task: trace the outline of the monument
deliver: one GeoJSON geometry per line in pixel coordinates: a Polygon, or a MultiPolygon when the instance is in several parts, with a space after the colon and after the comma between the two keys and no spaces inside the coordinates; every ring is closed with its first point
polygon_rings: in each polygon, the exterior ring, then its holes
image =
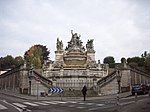
{"type": "Polygon", "coordinates": [[[83,45],[83,43],[80,38],[82,36],[75,33],[74,34],[72,30],[71,32],[71,39],[65,49],[63,47],[63,41],[58,38],[57,39],[55,55],[55,61],[53,61],[49,64],[49,68],[48,69],[45,73],[45,76],[50,79],[53,83],[53,86],[56,87],[60,87],[66,89],[68,89],[81,90],[84,85],[89,89],[97,86],[97,81],[104,77],[108,75],[108,71],[105,66],[100,64],[100,61],[98,61],[98,64],[95,60],[95,56],[94,43],[93,45],[94,40],[92,39],[87,41],[86,48],[83,45]]]}

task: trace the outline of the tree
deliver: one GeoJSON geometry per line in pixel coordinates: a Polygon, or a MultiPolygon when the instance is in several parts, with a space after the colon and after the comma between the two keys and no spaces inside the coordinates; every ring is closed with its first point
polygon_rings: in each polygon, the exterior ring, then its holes
{"type": "Polygon", "coordinates": [[[23,64],[24,62],[23,58],[21,56],[17,56],[16,58],[15,56],[14,62],[15,66],[18,66],[23,64]]]}
{"type": "Polygon", "coordinates": [[[23,64],[24,62],[23,58],[20,56],[18,56],[14,58],[14,57],[10,55],[6,55],[8,56],[2,57],[0,59],[0,69],[3,70],[11,69],[23,64]]]}
{"type": "Polygon", "coordinates": [[[145,58],[141,57],[139,57],[135,56],[137,57],[128,58],[127,61],[130,65],[142,67],[144,67],[145,63],[145,58]]]}
{"type": "Polygon", "coordinates": [[[4,66],[4,58],[2,56],[0,59],[0,70],[3,70],[4,66]]]}
{"type": "Polygon", "coordinates": [[[123,56],[121,59],[121,63],[125,63],[126,61],[126,60],[123,56]]]}
{"type": "Polygon", "coordinates": [[[7,56],[3,58],[4,68],[5,69],[10,69],[15,67],[14,63],[14,59],[11,55],[7,55],[7,56]]]}
{"type": "Polygon", "coordinates": [[[110,69],[111,68],[114,68],[115,66],[115,62],[114,57],[110,56],[108,56],[104,58],[103,63],[105,64],[109,64],[110,69]]]}
{"type": "Polygon", "coordinates": [[[146,70],[149,70],[150,72],[150,53],[149,53],[146,58],[145,62],[145,66],[146,70]]]}
{"type": "Polygon", "coordinates": [[[26,59],[27,64],[31,65],[32,64],[33,64],[35,68],[41,68],[44,63],[44,61],[49,59],[48,54],[49,56],[49,52],[50,53],[46,47],[47,46],[39,45],[35,45],[33,46],[29,49],[29,50],[25,52],[24,57],[25,61],[26,59]]]}

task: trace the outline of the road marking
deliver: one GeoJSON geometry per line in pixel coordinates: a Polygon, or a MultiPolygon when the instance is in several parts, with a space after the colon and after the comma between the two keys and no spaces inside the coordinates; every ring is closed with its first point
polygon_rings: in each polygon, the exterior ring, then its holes
{"type": "Polygon", "coordinates": [[[77,103],[82,105],[86,103],[81,103],[83,102],[79,103],[77,103]]]}
{"type": "Polygon", "coordinates": [[[52,101],[54,102],[64,104],[68,103],[67,102],[57,101],[52,101]]]}
{"type": "Polygon", "coordinates": [[[100,107],[96,107],[88,109],[90,111],[98,110],[99,109],[103,109],[113,107],[115,106],[102,106],[100,107]]]}
{"type": "Polygon", "coordinates": [[[104,106],[106,104],[95,104],[98,106],[104,106]]]}
{"type": "Polygon", "coordinates": [[[131,101],[129,102],[122,103],[119,105],[125,105],[133,103],[135,103],[135,101],[131,101]]]}
{"type": "Polygon", "coordinates": [[[4,100],[3,101],[3,102],[13,107],[19,111],[19,112],[23,112],[21,111],[23,110],[11,104],[4,100]]]}
{"type": "Polygon", "coordinates": [[[76,103],[78,102],[72,101],[68,101],[68,103],[76,103]]]}
{"type": "Polygon", "coordinates": [[[34,103],[42,105],[50,105],[48,104],[47,104],[43,102],[44,103],[40,102],[34,102],[34,103]]]}
{"type": "Polygon", "coordinates": [[[43,101],[42,102],[50,104],[59,104],[55,102],[43,101]]]}
{"type": "Polygon", "coordinates": [[[38,105],[33,103],[27,102],[22,102],[25,104],[32,106],[40,106],[38,105]]]}
{"type": "Polygon", "coordinates": [[[93,105],[95,103],[86,103],[86,105],[93,105]]]}
{"type": "Polygon", "coordinates": [[[0,110],[5,109],[6,109],[8,108],[0,104],[0,110]]]}
{"type": "Polygon", "coordinates": [[[86,107],[84,107],[77,107],[75,108],[82,109],[86,107]]]}
{"type": "Polygon", "coordinates": [[[19,107],[24,108],[28,106],[18,103],[12,103],[15,105],[19,107]]]}

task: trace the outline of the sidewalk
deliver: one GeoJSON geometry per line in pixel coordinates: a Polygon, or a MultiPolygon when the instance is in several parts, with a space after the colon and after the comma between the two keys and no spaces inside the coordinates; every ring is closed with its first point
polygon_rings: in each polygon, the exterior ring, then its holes
{"type": "MultiPolygon", "coordinates": [[[[15,97],[26,100],[62,100],[66,101],[70,100],[75,101],[82,101],[83,99],[83,97],[64,97],[60,95],[60,97],[56,97],[46,96],[45,97],[37,96],[39,97],[35,96],[31,96],[17,93],[10,91],[0,91],[0,94],[2,94],[15,97]]],[[[85,99],[89,100],[104,99],[116,99],[116,94],[112,94],[114,95],[108,95],[96,97],[88,97],[85,99]]],[[[126,97],[130,95],[129,91],[128,93],[123,93],[119,95],[121,98],[126,97]]]]}

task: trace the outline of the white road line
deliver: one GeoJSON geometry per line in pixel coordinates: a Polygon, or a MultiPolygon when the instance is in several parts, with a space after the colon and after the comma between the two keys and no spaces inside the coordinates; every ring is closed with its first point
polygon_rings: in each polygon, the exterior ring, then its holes
{"type": "Polygon", "coordinates": [[[0,104],[0,110],[5,109],[6,109],[8,108],[0,104]]]}
{"type": "Polygon", "coordinates": [[[54,102],[64,104],[68,103],[67,102],[57,101],[52,101],[54,102]]]}
{"type": "Polygon", "coordinates": [[[19,111],[19,112],[23,112],[21,111],[23,110],[11,104],[4,100],[3,102],[13,107],[19,111]]]}
{"type": "MultiPolygon", "coordinates": [[[[98,106],[93,108],[87,109],[90,111],[101,109],[109,108],[107,107],[109,106],[104,106],[98,107],[98,106]]],[[[108,107],[112,107],[114,106],[110,106],[108,107]]]]}
{"type": "Polygon", "coordinates": [[[95,104],[98,106],[104,106],[106,104],[95,104]]]}
{"type": "Polygon", "coordinates": [[[68,103],[76,103],[78,102],[72,101],[68,101],[68,103]]]}
{"type": "Polygon", "coordinates": [[[84,107],[77,107],[75,108],[82,109],[86,107],[84,107]]]}
{"type": "Polygon", "coordinates": [[[19,107],[24,108],[28,106],[18,103],[12,103],[15,105],[19,107]]]}
{"type": "Polygon", "coordinates": [[[86,103],[81,103],[83,102],[79,103],[77,103],[82,105],[86,103]]]}
{"type": "Polygon", "coordinates": [[[95,103],[86,103],[86,105],[93,105],[95,103]]]}
{"type": "Polygon", "coordinates": [[[38,105],[33,103],[27,102],[22,102],[25,104],[32,106],[40,106],[38,105]]]}
{"type": "Polygon", "coordinates": [[[42,105],[50,105],[43,102],[34,102],[34,103],[42,105]]]}
{"type": "Polygon", "coordinates": [[[129,101],[131,102],[120,103],[120,105],[125,105],[133,103],[135,103],[135,101],[129,101]]]}
{"type": "Polygon", "coordinates": [[[59,104],[55,102],[43,101],[42,102],[50,104],[59,104]]]}

